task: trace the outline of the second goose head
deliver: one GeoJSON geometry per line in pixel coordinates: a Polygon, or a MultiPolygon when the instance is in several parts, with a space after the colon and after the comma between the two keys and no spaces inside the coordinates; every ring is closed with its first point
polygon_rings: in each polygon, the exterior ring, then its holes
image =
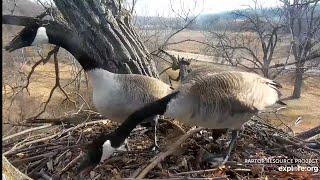
{"type": "Polygon", "coordinates": [[[37,24],[35,24],[27,28],[25,28],[20,32],[19,36],[15,36],[17,37],[13,39],[9,45],[5,46],[5,49],[10,52],[11,52],[17,49],[29,46],[41,45],[44,44],[49,43],[49,38],[46,31],[47,31],[46,28],[37,24]]]}
{"type": "Polygon", "coordinates": [[[63,25],[56,25],[54,21],[52,23],[44,25],[37,24],[35,23],[31,25],[27,26],[22,30],[20,32],[5,48],[6,51],[11,52],[24,47],[41,45],[46,44],[53,44],[61,47],[65,49],[73,55],[78,61],[86,72],[92,69],[99,68],[105,69],[104,63],[96,60],[89,56],[87,52],[85,52],[81,46],[82,42],[78,34],[71,30],[67,27],[63,25]]]}

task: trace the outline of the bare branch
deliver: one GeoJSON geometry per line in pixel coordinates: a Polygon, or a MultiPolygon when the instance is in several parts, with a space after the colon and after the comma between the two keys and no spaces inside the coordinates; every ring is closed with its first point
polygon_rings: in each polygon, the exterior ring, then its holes
{"type": "Polygon", "coordinates": [[[169,149],[165,152],[158,154],[157,156],[150,160],[151,163],[135,178],[139,179],[143,179],[146,176],[148,172],[154,168],[154,167],[168,156],[170,155],[177,150],[184,141],[196,133],[204,129],[205,128],[200,127],[198,128],[194,128],[190,130],[185,134],[178,139],[175,143],[171,145],[169,149]]]}

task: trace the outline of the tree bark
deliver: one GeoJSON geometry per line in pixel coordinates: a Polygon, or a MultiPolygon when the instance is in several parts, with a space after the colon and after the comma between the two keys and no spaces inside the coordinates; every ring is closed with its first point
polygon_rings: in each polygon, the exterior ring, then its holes
{"type": "Polygon", "coordinates": [[[303,68],[303,64],[299,63],[297,63],[296,67],[295,76],[294,89],[293,91],[292,98],[297,99],[295,98],[300,98],[301,96],[301,92],[303,81],[303,76],[304,72],[303,68]]]}
{"type": "Polygon", "coordinates": [[[31,178],[21,172],[10,163],[7,158],[3,155],[2,156],[2,179],[4,179],[4,177],[8,180],[14,179],[15,180],[32,180],[31,178]]]}
{"type": "Polygon", "coordinates": [[[159,76],[154,63],[149,53],[132,27],[130,14],[127,10],[120,8],[122,7],[118,0],[54,0],[57,7],[71,27],[80,34],[82,46],[87,53],[92,55],[95,59],[108,62],[106,69],[112,72],[121,73],[128,73],[141,74],[158,78],[159,76]]]}

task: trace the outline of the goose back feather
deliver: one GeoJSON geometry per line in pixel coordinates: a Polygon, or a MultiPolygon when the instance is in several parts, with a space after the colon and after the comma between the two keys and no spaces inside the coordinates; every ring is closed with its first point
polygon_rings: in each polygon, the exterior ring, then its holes
{"type": "Polygon", "coordinates": [[[165,116],[177,118],[179,120],[192,125],[197,125],[215,129],[230,128],[239,128],[257,112],[277,102],[280,94],[278,88],[280,88],[279,84],[273,81],[251,73],[236,71],[227,71],[229,72],[213,73],[207,73],[204,75],[199,75],[194,77],[188,82],[182,85],[179,89],[180,93],[168,105],[165,116]]]}

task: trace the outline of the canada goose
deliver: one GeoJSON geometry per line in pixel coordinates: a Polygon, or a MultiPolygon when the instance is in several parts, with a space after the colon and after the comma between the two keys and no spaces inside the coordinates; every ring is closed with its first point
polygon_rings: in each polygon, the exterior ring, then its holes
{"type": "MultiPolygon", "coordinates": [[[[167,117],[171,117],[190,125],[200,126],[212,129],[233,129],[232,134],[232,139],[227,150],[227,152],[223,162],[227,161],[239,131],[243,124],[248,121],[260,110],[277,103],[285,105],[283,102],[279,101],[280,91],[281,85],[274,81],[262,77],[256,74],[246,72],[234,71],[217,73],[203,73],[197,76],[193,77],[187,82],[183,84],[174,92],[160,99],[149,104],[130,115],[126,121],[117,129],[113,132],[108,134],[101,134],[94,142],[88,146],[88,157],[85,161],[89,162],[94,165],[109,157],[115,149],[121,145],[123,141],[130,133],[133,128],[144,119],[155,114],[162,114],[167,117]],[[121,133],[121,139],[118,137],[121,133]]],[[[79,171],[83,170],[80,164],[79,171]]]]}
{"type": "MultiPolygon", "coordinates": [[[[121,123],[131,114],[135,111],[141,108],[146,104],[152,102],[165,96],[173,91],[171,87],[160,80],[155,78],[136,74],[118,74],[110,72],[104,69],[104,62],[100,62],[89,56],[86,52],[82,50],[79,40],[80,38],[66,30],[62,29],[52,29],[50,25],[51,24],[42,26],[36,24],[26,27],[4,48],[10,52],[23,47],[39,45],[48,43],[60,46],[67,50],[75,57],[86,72],[93,86],[93,102],[97,110],[105,117],[113,121],[121,123]]],[[[150,118],[155,120],[154,129],[156,132],[156,128],[158,116],[156,115],[150,118]]],[[[156,135],[154,137],[154,145],[157,146],[156,135]]]]}

